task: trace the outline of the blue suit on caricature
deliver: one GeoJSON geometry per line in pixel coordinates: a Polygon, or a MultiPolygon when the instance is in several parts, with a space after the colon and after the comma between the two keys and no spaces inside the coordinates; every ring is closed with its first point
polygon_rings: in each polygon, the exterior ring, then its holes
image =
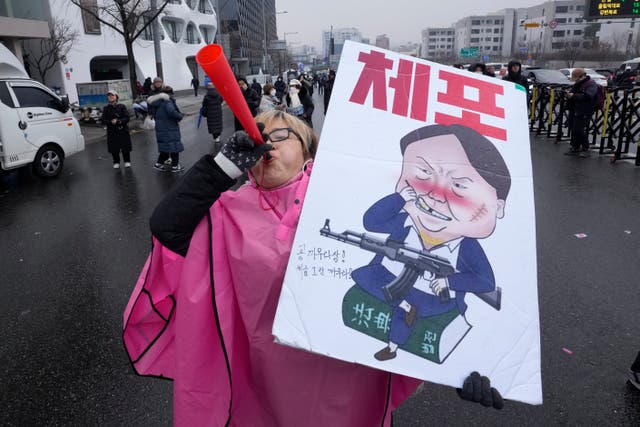
{"type": "MultiPolygon", "coordinates": [[[[489,292],[495,290],[495,280],[491,266],[482,248],[475,238],[463,238],[460,243],[457,262],[455,266],[457,272],[447,277],[449,288],[455,292],[455,297],[448,302],[441,303],[440,298],[413,288],[403,299],[416,308],[418,318],[437,315],[456,309],[464,317],[467,307],[464,300],[466,292],[489,292]]],[[[412,228],[405,225],[408,215],[403,209],[405,201],[400,194],[394,193],[381,199],[368,209],[363,218],[365,230],[373,232],[390,234],[388,239],[404,243],[412,228]]],[[[376,255],[370,263],[351,272],[355,283],[368,293],[386,303],[382,288],[397,277],[382,265],[383,255],[376,255]]],[[[406,312],[398,306],[401,300],[393,302],[393,317],[390,329],[390,341],[401,346],[408,340],[412,330],[404,321],[406,312]]]]}

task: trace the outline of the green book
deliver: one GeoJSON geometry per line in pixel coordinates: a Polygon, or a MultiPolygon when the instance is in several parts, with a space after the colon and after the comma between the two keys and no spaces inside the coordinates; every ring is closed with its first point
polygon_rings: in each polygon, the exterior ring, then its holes
{"type": "MultiPolygon", "coordinates": [[[[439,315],[420,318],[416,319],[416,323],[407,342],[399,348],[423,358],[439,364],[443,363],[470,330],[471,326],[456,308],[439,315]]],[[[346,326],[370,336],[385,343],[389,343],[389,334],[392,317],[393,307],[369,294],[355,284],[343,297],[342,312],[343,322],[346,326]]]]}

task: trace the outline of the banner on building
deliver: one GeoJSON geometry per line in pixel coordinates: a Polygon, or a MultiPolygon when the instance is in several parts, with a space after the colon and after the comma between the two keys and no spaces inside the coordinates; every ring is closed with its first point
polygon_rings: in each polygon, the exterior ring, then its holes
{"type": "Polygon", "coordinates": [[[525,89],[515,84],[357,43],[347,42],[342,54],[312,176],[287,269],[273,329],[274,336],[281,343],[328,356],[459,388],[472,370],[488,376],[505,398],[536,404],[542,403],[534,203],[525,89]]]}

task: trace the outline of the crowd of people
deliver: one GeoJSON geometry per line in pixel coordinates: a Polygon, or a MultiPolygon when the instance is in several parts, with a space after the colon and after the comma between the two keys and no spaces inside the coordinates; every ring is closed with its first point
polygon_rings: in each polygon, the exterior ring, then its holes
{"type": "MultiPolygon", "coordinates": [[[[238,76],[236,80],[252,116],[273,110],[284,111],[300,119],[312,129],[313,125],[312,117],[315,107],[312,97],[314,88],[318,87],[318,94],[322,94],[324,103],[324,114],[326,114],[335,77],[335,70],[330,70],[326,75],[309,77],[303,73],[287,82],[280,75],[273,84],[269,83],[262,85],[254,78],[250,84],[244,76],[238,76]]],[[[172,87],[165,85],[162,77],[147,77],[142,85],[139,81],[137,89],[140,96],[132,105],[135,117],[151,124],[144,129],[155,129],[159,155],[153,167],[160,171],[182,172],[184,168],[179,162],[180,154],[184,149],[181,139],[179,123],[184,116],[177,105],[172,87]]],[[[120,169],[120,154],[126,168],[131,168],[131,139],[128,126],[129,118],[126,106],[118,102],[118,94],[111,90],[108,95],[109,104],[104,108],[102,119],[107,127],[107,149],[113,157],[113,168],[120,169]]],[[[200,113],[206,120],[208,132],[212,135],[214,143],[219,143],[223,128],[222,104],[223,98],[213,84],[208,82],[201,106],[200,113]]],[[[190,83],[197,98],[200,82],[195,75],[190,83]]],[[[244,127],[234,115],[234,131],[241,131],[244,127]]]]}

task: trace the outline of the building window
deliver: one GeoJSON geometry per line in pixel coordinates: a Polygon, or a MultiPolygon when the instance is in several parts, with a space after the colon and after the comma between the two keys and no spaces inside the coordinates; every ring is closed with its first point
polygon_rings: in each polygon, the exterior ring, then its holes
{"type": "Polygon", "coordinates": [[[470,41],[472,43],[477,43],[479,42],[479,38],[471,38],[470,41]]]}
{"type": "Polygon", "coordinates": [[[576,11],[582,11],[584,10],[584,6],[582,5],[577,5],[576,7],[576,11]]]}
{"type": "Polygon", "coordinates": [[[552,36],[555,37],[564,37],[565,35],[565,31],[563,30],[556,30],[555,32],[554,30],[552,36]]]}
{"type": "Polygon", "coordinates": [[[583,22],[583,18],[575,18],[574,23],[581,23],[583,22]]]}
{"type": "Polygon", "coordinates": [[[203,37],[206,44],[209,44],[214,42],[214,38],[215,32],[213,27],[209,26],[201,25],[200,27],[200,31],[203,37]]]}
{"type": "Polygon", "coordinates": [[[556,18],[556,22],[560,24],[560,23],[565,24],[563,23],[567,23],[567,18],[556,18]]]}
{"type": "MultiPolygon", "coordinates": [[[[100,23],[98,19],[87,11],[83,10],[82,9],[81,14],[84,26],[85,34],[101,34],[100,23]]],[[[98,14],[98,9],[97,0],[82,0],[81,5],[87,9],[91,10],[93,13],[98,14]]]]}
{"type": "Polygon", "coordinates": [[[480,30],[478,29],[472,29],[471,32],[471,34],[479,34],[480,32],[480,30]]]}
{"type": "Polygon", "coordinates": [[[187,44],[198,44],[200,43],[200,39],[198,36],[197,31],[194,24],[190,22],[187,26],[185,37],[185,40],[187,44]]]}
{"type": "Polygon", "coordinates": [[[480,20],[472,20],[471,25],[480,25],[480,20]]]}
{"type": "Polygon", "coordinates": [[[555,13],[567,13],[568,11],[568,6],[556,6],[555,13]]]}
{"type": "Polygon", "coordinates": [[[493,40],[493,42],[498,42],[499,40],[499,38],[498,37],[494,37],[493,40]]]}
{"type": "Polygon", "coordinates": [[[493,49],[493,51],[498,51],[499,49],[499,47],[498,46],[494,46],[493,49]]]}
{"type": "Polygon", "coordinates": [[[176,21],[169,19],[164,19],[163,18],[162,23],[166,32],[169,37],[174,43],[178,43],[178,25],[176,21]]]}
{"type": "Polygon", "coordinates": [[[142,39],[145,40],[149,41],[153,40],[153,35],[152,24],[146,25],[149,23],[150,19],[149,17],[145,16],[143,18],[143,26],[147,25],[142,34],[141,35],[142,39]]]}
{"type": "Polygon", "coordinates": [[[200,0],[199,4],[198,5],[198,10],[200,13],[207,14],[213,14],[213,10],[208,0],[200,0]]]}

